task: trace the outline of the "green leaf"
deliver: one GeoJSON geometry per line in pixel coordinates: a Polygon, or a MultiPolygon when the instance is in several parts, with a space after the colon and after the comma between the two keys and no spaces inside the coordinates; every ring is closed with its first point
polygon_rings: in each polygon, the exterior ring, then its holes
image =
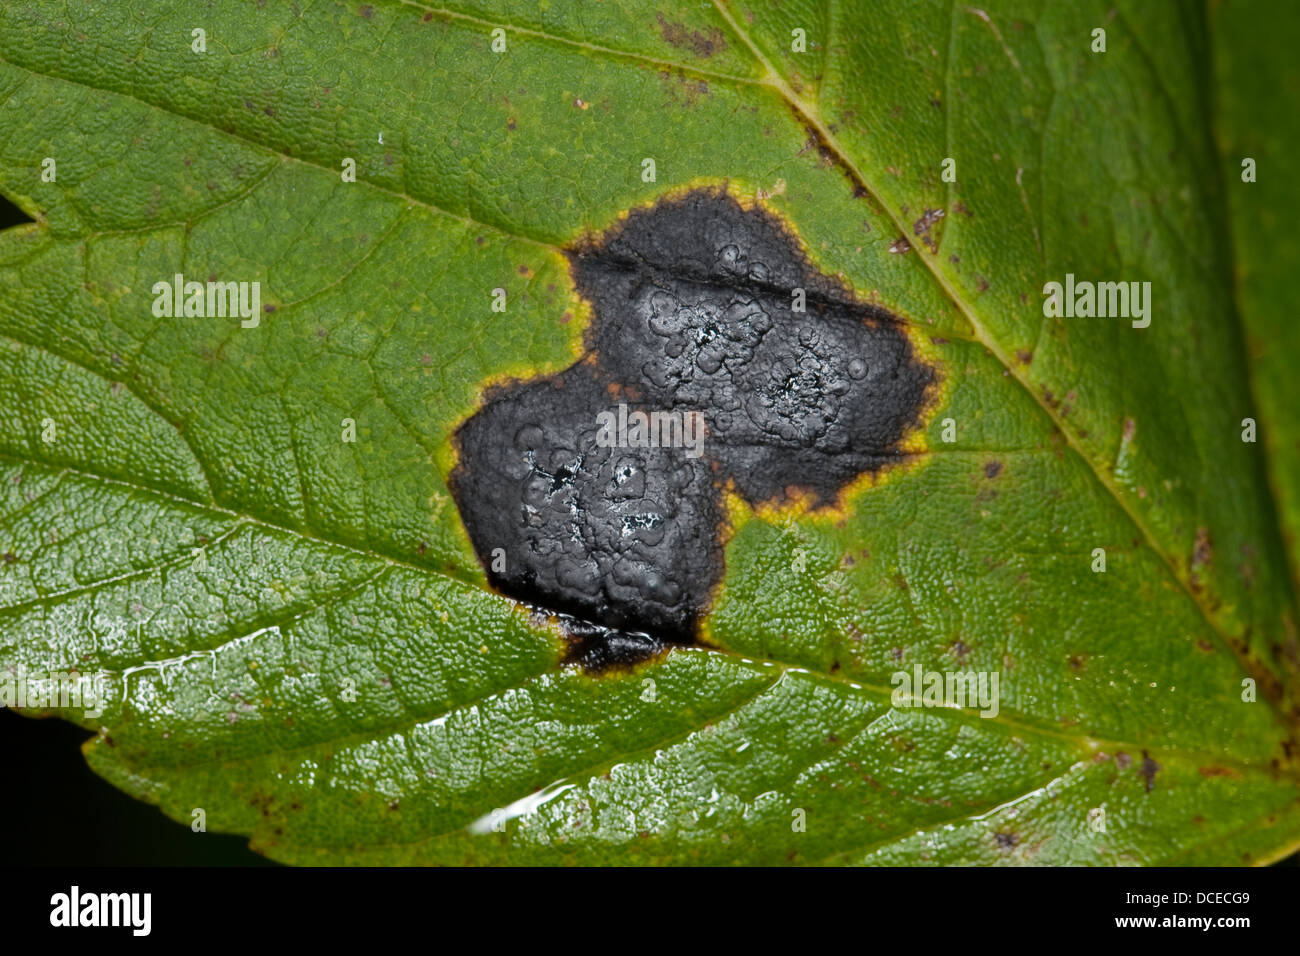
{"type": "MultiPolygon", "coordinates": [[[[1249,237],[1250,205],[1211,136],[1210,38],[1201,9],[1179,2],[828,4],[825,10],[741,1],[655,13],[633,3],[523,5],[505,15],[490,3],[134,4],[60,0],[0,7],[0,189],[38,221],[0,234],[0,669],[106,674],[103,714],[53,708],[100,732],[85,749],[94,770],[178,820],[245,835],[272,858],[299,863],[1234,863],[1274,861],[1300,844],[1294,591],[1266,475],[1269,446],[1284,519],[1296,527],[1294,385],[1285,378],[1285,282],[1248,283],[1223,234],[1231,212],[1238,256],[1280,271],[1295,253],[1249,237]],[[562,249],[633,208],[685,187],[716,184],[783,217],[819,267],[898,316],[943,383],[910,461],[855,489],[839,511],[732,506],[724,578],[697,645],[598,676],[567,665],[558,626],[490,589],[448,490],[456,431],[493,382],[556,373],[579,357],[591,309],[576,295],[562,249]],[[1152,321],[1044,317],[1042,285],[1065,278],[1151,282],[1152,321]],[[155,317],[153,286],[173,277],[261,283],[260,321],[155,317]],[[892,706],[894,676],[914,669],[999,675],[999,709],[892,706]],[[1257,338],[1284,335],[1253,399],[1237,305],[1257,338]],[[1243,443],[1240,420],[1258,415],[1266,441],[1243,443]]],[[[1258,61],[1257,6],[1215,8],[1226,39],[1214,57],[1231,77],[1258,61]]],[[[1252,126],[1229,89],[1219,121],[1229,133],[1252,126]]],[[[1256,189],[1295,190],[1265,170],[1256,189]]]]}
{"type": "MultiPolygon", "coordinates": [[[[1254,393],[1258,407],[1260,440],[1265,443],[1279,519],[1287,542],[1293,583],[1300,580],[1300,424],[1293,411],[1300,407],[1300,383],[1291,368],[1300,351],[1300,330],[1288,317],[1300,310],[1300,292],[1292,281],[1295,263],[1300,260],[1300,239],[1287,222],[1286,212],[1300,205],[1300,183],[1295,175],[1294,136],[1274,119],[1290,110],[1288,98],[1300,85],[1300,69],[1291,58],[1272,56],[1272,51],[1300,41],[1300,17],[1272,18],[1272,8],[1260,2],[1239,2],[1211,6],[1211,29],[1217,38],[1215,66],[1219,78],[1216,119],[1223,178],[1228,187],[1228,223],[1236,255],[1233,272],[1238,308],[1244,325],[1254,393]],[[1246,161],[1254,163],[1254,182],[1244,183],[1246,161]],[[1262,21],[1270,25],[1266,32],[1257,27],[1262,21]]],[[[1297,655],[1294,631],[1284,635],[1292,659],[1297,655]]]]}

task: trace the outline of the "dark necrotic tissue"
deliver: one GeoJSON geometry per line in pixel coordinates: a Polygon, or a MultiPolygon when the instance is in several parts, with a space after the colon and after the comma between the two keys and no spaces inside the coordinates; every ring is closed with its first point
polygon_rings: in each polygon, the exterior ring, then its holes
{"type": "Polygon", "coordinates": [[[729,487],[751,504],[781,503],[793,492],[827,505],[854,479],[900,459],[899,443],[919,422],[936,371],[917,357],[894,315],[856,300],[841,283],[813,267],[781,221],[718,190],[700,190],[633,212],[611,229],[568,250],[575,287],[593,309],[585,359],[549,378],[496,387],[456,434],[460,456],[450,487],[479,558],[501,592],[570,618],[576,659],[593,668],[640,659],[670,643],[688,643],[722,573],[722,492],[729,487]],[[703,443],[689,446],[690,428],[673,430],[673,447],[640,447],[633,428],[624,447],[613,447],[601,426],[620,416],[641,412],[678,426],[702,415],[703,443]]]}

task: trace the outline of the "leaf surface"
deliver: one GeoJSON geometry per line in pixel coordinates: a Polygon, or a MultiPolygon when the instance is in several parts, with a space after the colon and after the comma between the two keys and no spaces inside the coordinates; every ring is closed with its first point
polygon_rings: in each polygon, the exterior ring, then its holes
{"type": "Polygon", "coordinates": [[[255,849],[292,863],[1234,863],[1276,860],[1300,841],[1295,745],[1295,602],[1260,445],[1241,442],[1240,423],[1254,408],[1224,231],[1225,185],[1208,122],[1208,39],[1199,9],[1170,3],[827,5],[725,3],[657,14],[631,2],[498,11],[493,4],[111,5],[75,1],[7,3],[0,11],[0,188],[38,220],[0,236],[0,668],[107,672],[110,695],[86,755],[98,773],[184,822],[200,807],[211,829],[248,834],[255,849]],[[590,675],[564,665],[561,634],[488,586],[448,491],[454,432],[493,381],[553,373],[578,358],[591,309],[575,294],[562,249],[671,189],[720,184],[785,219],[819,267],[899,316],[944,383],[919,439],[926,453],[854,491],[839,513],[733,507],[724,578],[697,647],[677,649],[632,671],[590,675]],[[1065,277],[1152,282],[1152,323],[1043,317],[1041,287],[1065,277]],[[151,288],[175,275],[261,282],[261,320],[155,318],[151,288]],[[999,713],[891,705],[894,674],[920,669],[999,674],[999,713]],[[1107,53],[1089,51],[1094,27],[1108,29],[1107,53]],[[207,30],[207,53],[190,52],[193,28],[207,30]],[[794,28],[807,31],[807,53],[790,52],[794,28]],[[46,156],[57,158],[57,181],[40,180],[46,156]]]}

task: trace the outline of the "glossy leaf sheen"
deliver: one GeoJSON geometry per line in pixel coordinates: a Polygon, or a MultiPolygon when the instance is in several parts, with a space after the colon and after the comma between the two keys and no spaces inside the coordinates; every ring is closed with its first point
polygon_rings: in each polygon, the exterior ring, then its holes
{"type": "Polygon", "coordinates": [[[497,9],[495,3],[107,4],[14,2],[0,8],[0,188],[39,221],[0,235],[0,668],[107,670],[112,694],[86,755],[97,772],[184,822],[201,806],[210,829],[248,834],[256,850],[296,863],[1233,863],[1275,860],[1300,840],[1294,753],[1295,612],[1260,445],[1241,442],[1239,422],[1254,408],[1234,299],[1232,247],[1221,238],[1230,189],[1208,129],[1208,37],[1198,8],[1164,3],[1019,3],[690,4],[658,14],[636,2],[497,9]],[[562,248],[676,187],[719,184],[785,218],[819,266],[900,317],[944,383],[914,461],[851,493],[842,512],[752,511],[733,501],[724,580],[702,629],[709,647],[677,649],[635,671],[594,677],[560,665],[564,643],[554,628],[489,590],[447,490],[454,428],[477,407],[486,382],[555,373],[576,359],[590,310],[574,293],[562,248]],[[1112,319],[1043,319],[1040,287],[1065,275],[1153,283],[1151,328],[1112,319]],[[262,282],[262,321],[154,318],[150,288],[174,275],[262,282]],[[922,669],[1000,672],[1000,712],[890,707],[892,673],[922,669]],[[1096,25],[1108,27],[1107,53],[1088,49],[1096,25]],[[45,156],[57,157],[57,182],[39,180],[45,156]],[[790,52],[793,28],[807,30],[808,52],[790,52]],[[207,53],[189,51],[196,26],[207,30],[207,53]],[[358,183],[340,180],[343,158],[356,159],[358,183]],[[943,158],[956,158],[957,182],[940,179],[943,158]],[[356,421],[356,443],[340,441],[343,418],[356,421]]]}

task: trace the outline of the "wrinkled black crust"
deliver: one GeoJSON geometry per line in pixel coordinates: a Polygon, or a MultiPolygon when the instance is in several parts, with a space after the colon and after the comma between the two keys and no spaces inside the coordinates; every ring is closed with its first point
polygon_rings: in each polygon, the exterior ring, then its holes
{"type": "Polygon", "coordinates": [[[793,490],[829,505],[853,479],[900,459],[899,442],[919,420],[936,373],[915,355],[895,316],[856,301],[840,283],[814,269],[780,221],[758,209],[746,209],[722,191],[701,190],[636,211],[597,239],[568,249],[576,289],[593,307],[587,359],[547,379],[495,388],[456,434],[461,456],[449,482],[469,535],[492,583],[505,594],[587,623],[567,622],[574,660],[591,670],[643,660],[669,643],[689,643],[723,570],[721,490],[730,486],[751,504],[782,501],[793,490]],[[599,412],[616,412],[620,401],[634,411],[701,412],[707,428],[702,457],[692,457],[686,448],[598,447],[599,412]],[[794,289],[803,289],[806,312],[793,311],[794,289]]]}
{"type": "Polygon", "coordinates": [[[584,362],[546,380],[510,387],[499,392],[460,429],[461,461],[453,476],[453,492],[479,555],[500,591],[522,600],[614,628],[647,631],[674,641],[690,641],[695,610],[704,607],[721,568],[718,498],[706,458],[689,458],[678,448],[598,448],[596,414],[612,403],[603,377],[595,367],[584,362]],[[491,573],[494,548],[505,549],[505,570],[491,573]]]}
{"type": "Polygon", "coordinates": [[[565,661],[574,664],[589,672],[601,672],[611,669],[628,667],[656,656],[672,643],[687,643],[687,641],[668,641],[643,632],[628,632],[570,618],[564,618],[561,623],[569,646],[565,661]]]}

